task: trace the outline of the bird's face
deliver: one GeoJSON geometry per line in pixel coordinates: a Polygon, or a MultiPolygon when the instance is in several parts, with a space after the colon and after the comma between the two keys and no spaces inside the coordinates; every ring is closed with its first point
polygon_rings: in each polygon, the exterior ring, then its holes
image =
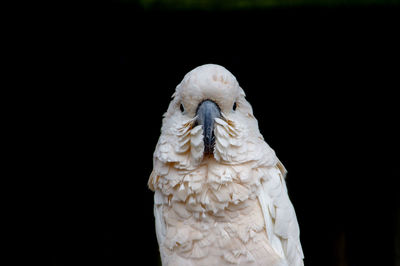
{"type": "MultiPolygon", "coordinates": [[[[188,132],[198,127],[201,128],[203,139],[203,155],[213,155],[216,145],[218,145],[218,136],[217,130],[218,126],[225,126],[227,131],[226,134],[220,130],[218,132],[226,138],[237,138],[241,127],[244,131],[247,126],[253,126],[250,120],[254,119],[251,107],[244,97],[245,95],[235,78],[230,72],[221,66],[209,64],[198,67],[188,73],[177,87],[172,101],[165,116],[164,125],[165,130],[176,128],[188,132]]],[[[220,149],[225,149],[221,145],[220,149]]]]}

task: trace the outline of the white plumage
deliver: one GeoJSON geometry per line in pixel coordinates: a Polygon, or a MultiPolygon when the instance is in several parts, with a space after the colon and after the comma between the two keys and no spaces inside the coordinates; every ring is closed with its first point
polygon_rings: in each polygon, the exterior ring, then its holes
{"type": "Polygon", "coordinates": [[[154,153],[154,167],[149,180],[149,188],[155,191],[154,210],[157,237],[163,265],[175,266],[184,265],[286,265],[294,266],[303,265],[303,255],[299,237],[299,228],[294,209],[288,197],[285,181],[286,170],[260,134],[257,121],[253,115],[252,109],[234,76],[226,69],[218,65],[208,64],[196,68],[187,74],[177,87],[167,111],[164,116],[161,134],[154,153]],[[204,127],[196,123],[196,113],[199,105],[205,100],[209,100],[217,104],[222,116],[213,120],[215,141],[212,155],[204,153],[204,127]]]}

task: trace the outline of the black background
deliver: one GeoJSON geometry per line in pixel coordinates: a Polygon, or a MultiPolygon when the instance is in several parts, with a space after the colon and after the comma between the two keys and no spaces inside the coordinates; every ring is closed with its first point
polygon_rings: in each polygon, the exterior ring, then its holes
{"type": "Polygon", "coordinates": [[[50,26],[50,42],[44,47],[49,56],[44,111],[46,119],[45,139],[49,146],[49,178],[46,201],[50,238],[45,260],[55,265],[157,265],[159,258],[153,219],[153,194],[147,187],[147,181],[152,169],[152,155],[161,129],[161,120],[176,86],[187,72],[200,64],[213,63],[223,65],[235,75],[253,107],[262,134],[289,171],[287,182],[290,196],[297,212],[306,265],[394,265],[396,217],[399,208],[396,181],[398,177],[398,95],[399,61],[398,40],[399,11],[397,7],[276,8],[244,11],[183,11],[143,10],[135,4],[110,3],[56,6],[45,23],[50,26]]]}

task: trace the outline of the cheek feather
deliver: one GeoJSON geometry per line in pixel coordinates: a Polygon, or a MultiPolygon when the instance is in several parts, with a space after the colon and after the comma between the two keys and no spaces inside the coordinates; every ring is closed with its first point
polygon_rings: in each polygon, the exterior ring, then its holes
{"type": "Polygon", "coordinates": [[[204,147],[203,141],[202,126],[195,126],[195,117],[183,123],[177,130],[176,134],[178,138],[175,144],[175,152],[180,155],[184,157],[195,164],[198,164],[202,160],[204,147]]]}
{"type": "Polygon", "coordinates": [[[236,161],[240,161],[245,153],[246,145],[243,145],[244,143],[243,135],[241,134],[241,130],[237,128],[234,122],[225,118],[224,116],[225,120],[219,119],[215,119],[216,127],[215,133],[216,137],[216,142],[215,146],[214,155],[217,161],[224,161],[229,162],[236,161]]]}

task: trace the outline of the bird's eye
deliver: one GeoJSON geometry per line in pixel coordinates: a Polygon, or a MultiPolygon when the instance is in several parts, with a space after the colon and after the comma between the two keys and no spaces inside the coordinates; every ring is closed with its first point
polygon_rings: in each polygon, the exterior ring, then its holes
{"type": "Polygon", "coordinates": [[[237,107],[236,101],[233,105],[233,110],[235,111],[237,107]]]}
{"type": "Polygon", "coordinates": [[[184,110],[183,104],[180,104],[180,109],[183,114],[184,110]]]}

